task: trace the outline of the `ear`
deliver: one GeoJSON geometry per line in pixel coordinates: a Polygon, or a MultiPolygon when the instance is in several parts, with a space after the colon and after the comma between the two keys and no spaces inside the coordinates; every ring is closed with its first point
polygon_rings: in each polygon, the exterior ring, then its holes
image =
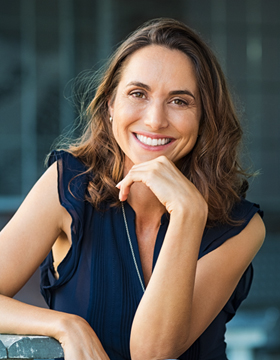
{"type": "Polygon", "coordinates": [[[110,116],[113,118],[114,108],[114,103],[112,98],[110,98],[107,103],[109,115],[110,116]]]}

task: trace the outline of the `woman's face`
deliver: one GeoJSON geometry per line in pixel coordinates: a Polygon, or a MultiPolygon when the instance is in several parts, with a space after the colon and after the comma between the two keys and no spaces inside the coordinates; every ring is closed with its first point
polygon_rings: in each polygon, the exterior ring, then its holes
{"type": "Polygon", "coordinates": [[[113,132],[117,142],[123,151],[126,159],[125,168],[127,172],[132,165],[147,161],[163,155],[175,163],[191,151],[195,144],[197,139],[201,114],[201,107],[199,93],[192,63],[188,57],[182,52],[157,45],[150,45],[135,52],[126,60],[114,99],[109,104],[109,112],[113,119],[113,132]]]}

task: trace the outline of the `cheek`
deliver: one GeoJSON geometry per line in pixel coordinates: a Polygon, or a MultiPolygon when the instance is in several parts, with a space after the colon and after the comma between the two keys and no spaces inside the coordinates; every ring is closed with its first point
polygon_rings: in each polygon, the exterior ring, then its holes
{"type": "Polygon", "coordinates": [[[126,127],[125,125],[122,121],[118,121],[120,120],[116,118],[113,121],[113,127],[112,125],[113,135],[116,141],[122,150],[124,151],[125,147],[128,142],[127,134],[129,133],[126,131],[126,127]]]}
{"type": "Polygon", "coordinates": [[[183,136],[183,137],[190,138],[190,139],[197,138],[197,136],[199,132],[199,121],[196,119],[187,119],[189,120],[185,120],[180,130],[180,131],[183,136]]]}
{"type": "Polygon", "coordinates": [[[121,132],[120,131],[118,125],[115,120],[114,118],[112,127],[113,133],[113,134],[117,142],[119,143],[119,140],[121,132]]]}
{"type": "Polygon", "coordinates": [[[130,132],[130,126],[134,124],[141,116],[142,112],[136,109],[135,110],[135,106],[122,106],[115,109],[112,127],[113,131],[113,133],[116,139],[127,137],[130,132]]]}

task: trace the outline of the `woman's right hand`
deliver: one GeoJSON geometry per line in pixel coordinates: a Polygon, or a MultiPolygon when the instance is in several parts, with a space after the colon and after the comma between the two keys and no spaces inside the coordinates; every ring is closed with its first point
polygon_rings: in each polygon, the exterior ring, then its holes
{"type": "Polygon", "coordinates": [[[58,334],[55,336],[62,346],[64,351],[64,356],[65,360],[110,360],[96,334],[87,321],[80,317],[75,315],[65,314],[60,321],[60,325],[58,327],[58,334]]]}

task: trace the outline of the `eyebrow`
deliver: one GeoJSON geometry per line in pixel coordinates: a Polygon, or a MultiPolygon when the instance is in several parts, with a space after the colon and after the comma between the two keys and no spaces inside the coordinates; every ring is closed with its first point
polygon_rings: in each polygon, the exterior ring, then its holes
{"type": "Polygon", "coordinates": [[[147,90],[148,91],[152,90],[151,89],[150,86],[141,82],[135,81],[133,81],[129,83],[126,86],[126,87],[133,86],[131,85],[141,87],[147,90]]]}
{"type": "Polygon", "coordinates": [[[187,90],[173,90],[175,91],[171,91],[170,94],[171,95],[188,95],[194,98],[195,100],[195,96],[194,96],[191,91],[187,90]]]}
{"type": "MultiPolygon", "coordinates": [[[[192,92],[186,89],[187,90],[174,90],[169,92],[170,95],[187,95],[193,97],[195,100],[195,97],[192,92]]],[[[152,90],[151,89],[150,86],[141,82],[135,81],[133,81],[129,83],[128,82],[127,87],[132,85],[140,87],[146,89],[148,91],[152,90]]]]}

